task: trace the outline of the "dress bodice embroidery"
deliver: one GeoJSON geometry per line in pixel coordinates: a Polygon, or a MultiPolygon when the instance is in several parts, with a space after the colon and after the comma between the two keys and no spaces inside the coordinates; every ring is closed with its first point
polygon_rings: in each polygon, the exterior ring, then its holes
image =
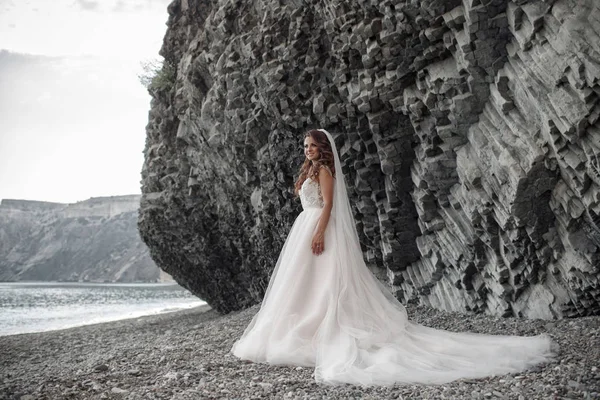
{"type": "MultiPolygon", "coordinates": [[[[310,177],[308,177],[303,183],[300,190],[300,196],[301,202],[303,209],[312,208],[323,208],[324,204],[320,186],[317,182],[310,177]]],[[[331,175],[331,170],[327,166],[322,166],[328,171],[331,175]]]]}
{"type": "Polygon", "coordinates": [[[301,203],[303,209],[312,208],[323,208],[324,205],[320,188],[319,184],[311,178],[309,176],[304,182],[301,187],[300,194],[301,203]]]}

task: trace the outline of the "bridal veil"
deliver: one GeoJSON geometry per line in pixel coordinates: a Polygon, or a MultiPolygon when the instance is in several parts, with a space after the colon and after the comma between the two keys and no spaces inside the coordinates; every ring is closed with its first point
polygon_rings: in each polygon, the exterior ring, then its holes
{"type": "Polygon", "coordinates": [[[310,254],[310,235],[318,215],[307,211],[296,220],[275,267],[260,310],[246,329],[241,339],[234,345],[232,352],[240,358],[275,364],[315,366],[315,381],[325,384],[390,385],[396,383],[443,383],[462,378],[475,378],[521,371],[536,364],[553,360],[554,346],[550,338],[544,335],[527,337],[457,333],[425,327],[409,321],[405,308],[389,289],[374,276],[364,262],[337,149],[333,138],[329,132],[322,130],[329,140],[334,157],[336,175],[331,218],[326,232],[325,253],[319,256],[310,254]],[[302,320],[310,320],[309,329],[296,330],[302,320]],[[303,279],[307,274],[320,275],[311,280],[303,279]],[[303,308],[292,306],[301,303],[312,304],[303,308]],[[317,286],[313,292],[306,289],[311,285],[317,286]],[[289,335],[290,330],[301,334],[289,335]]]}

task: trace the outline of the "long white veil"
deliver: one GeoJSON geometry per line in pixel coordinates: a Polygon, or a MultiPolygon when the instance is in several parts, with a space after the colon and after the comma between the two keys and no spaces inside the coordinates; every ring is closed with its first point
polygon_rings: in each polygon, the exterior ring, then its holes
{"type": "MultiPolygon", "coordinates": [[[[335,230],[336,242],[337,258],[344,267],[342,272],[360,272],[362,277],[375,284],[378,288],[392,304],[397,311],[401,313],[403,318],[406,318],[406,312],[404,306],[400,302],[393,294],[390,289],[373,276],[366,265],[364,261],[359,238],[347,191],[345,179],[342,170],[342,166],[334,139],[330,133],[324,129],[317,129],[326,135],[329,140],[334,157],[334,165],[336,173],[334,192],[332,215],[336,220],[336,232],[335,230]]],[[[342,292],[348,288],[342,285],[342,292]]],[[[352,282],[343,282],[344,284],[348,285],[352,282]]]]}
{"type": "Polygon", "coordinates": [[[331,299],[335,304],[335,321],[324,325],[320,332],[320,343],[327,344],[318,348],[315,375],[317,381],[329,383],[337,381],[353,381],[368,385],[374,384],[377,377],[361,371],[360,365],[367,360],[360,360],[366,356],[359,353],[361,348],[365,349],[376,343],[385,343],[403,334],[408,320],[405,308],[395,297],[388,288],[373,275],[365,264],[347,191],[341,163],[334,139],[328,131],[320,129],[328,138],[333,152],[336,175],[333,200],[332,216],[335,220],[336,266],[339,270],[338,288],[331,291],[337,296],[331,299]],[[340,375],[341,370],[347,374],[346,378],[340,375]]]}
{"type": "Polygon", "coordinates": [[[389,385],[395,382],[441,383],[464,377],[479,377],[520,371],[527,367],[552,358],[550,338],[544,336],[524,337],[456,333],[424,327],[408,321],[406,309],[390,290],[373,275],[365,264],[335,142],[331,134],[324,129],[320,129],[329,139],[334,156],[336,174],[332,214],[335,219],[336,263],[339,272],[338,287],[333,289],[332,305],[318,333],[315,376],[316,380],[323,383],[332,384],[344,382],[365,385],[389,385]]]}

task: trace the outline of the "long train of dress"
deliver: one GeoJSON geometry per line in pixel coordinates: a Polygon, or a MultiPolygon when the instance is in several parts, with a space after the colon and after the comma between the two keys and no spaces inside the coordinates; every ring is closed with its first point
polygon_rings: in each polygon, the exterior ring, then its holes
{"type": "Polygon", "coordinates": [[[239,358],[256,362],[315,367],[315,381],[327,384],[390,385],[396,383],[443,383],[462,378],[476,378],[522,371],[536,364],[554,359],[556,347],[547,335],[528,337],[457,333],[429,328],[409,321],[404,307],[382,283],[377,280],[365,265],[359,249],[351,254],[339,254],[340,243],[336,243],[336,218],[332,214],[325,233],[325,252],[315,256],[311,250],[311,241],[322,210],[322,200],[319,196],[318,185],[309,178],[303,185],[300,194],[303,210],[296,219],[281,251],[260,309],[231,350],[239,358]]]}

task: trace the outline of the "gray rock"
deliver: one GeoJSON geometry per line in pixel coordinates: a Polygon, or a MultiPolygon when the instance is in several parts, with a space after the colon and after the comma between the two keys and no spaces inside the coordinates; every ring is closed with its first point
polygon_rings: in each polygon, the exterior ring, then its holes
{"type": "Polygon", "coordinates": [[[179,70],[167,89],[155,90],[148,122],[139,228],[157,264],[219,312],[227,313],[260,302],[278,254],[300,206],[291,190],[302,158],[301,145],[303,131],[323,126],[336,136],[366,260],[405,302],[416,301],[444,310],[549,319],[600,314],[598,287],[600,276],[600,108],[598,83],[600,78],[600,12],[594,0],[521,1],[442,1],[349,2],[330,0],[299,8],[297,3],[265,1],[233,7],[225,0],[208,3],[173,1],[161,54],[179,70]]]}
{"type": "Polygon", "coordinates": [[[178,372],[174,371],[168,371],[164,376],[165,379],[170,380],[177,380],[180,378],[180,374],[178,372]]]}
{"type": "Polygon", "coordinates": [[[109,370],[109,367],[105,364],[100,364],[96,366],[95,365],[94,370],[100,372],[104,372],[109,370]]]}
{"type": "Polygon", "coordinates": [[[131,369],[127,371],[128,374],[134,376],[139,376],[141,375],[141,371],[138,369],[131,369]]]}

